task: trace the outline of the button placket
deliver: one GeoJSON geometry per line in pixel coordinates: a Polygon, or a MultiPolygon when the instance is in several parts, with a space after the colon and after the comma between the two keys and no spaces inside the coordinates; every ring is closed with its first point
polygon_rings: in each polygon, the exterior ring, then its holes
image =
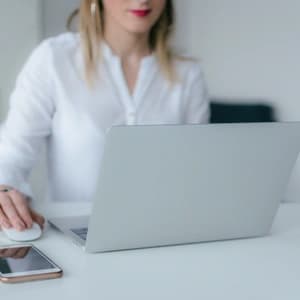
{"type": "Polygon", "coordinates": [[[125,76],[122,68],[121,59],[113,54],[109,47],[105,46],[104,51],[111,61],[112,63],[111,74],[114,79],[115,83],[115,88],[117,88],[120,102],[123,104],[125,116],[126,121],[128,125],[132,125],[136,124],[137,120],[137,108],[140,104],[146,91],[149,87],[154,78],[154,56],[144,58],[141,62],[140,68],[135,88],[133,95],[130,94],[128,86],[126,82],[125,76]]]}
{"type": "Polygon", "coordinates": [[[134,105],[134,100],[132,96],[130,95],[128,87],[126,83],[123,71],[121,64],[121,60],[117,57],[115,67],[116,65],[115,71],[116,69],[116,83],[119,88],[121,91],[120,96],[125,108],[126,120],[128,125],[135,125],[136,109],[134,105]]]}
{"type": "Polygon", "coordinates": [[[136,120],[136,111],[130,110],[129,112],[128,110],[127,117],[127,118],[129,125],[131,125],[135,124],[136,120]]]}

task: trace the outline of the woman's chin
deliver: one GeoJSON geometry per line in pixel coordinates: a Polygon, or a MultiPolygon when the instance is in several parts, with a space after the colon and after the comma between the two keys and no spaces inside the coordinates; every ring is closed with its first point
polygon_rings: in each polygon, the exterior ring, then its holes
{"type": "Polygon", "coordinates": [[[130,26],[126,26],[126,31],[133,34],[140,34],[138,35],[148,34],[151,29],[151,25],[147,24],[143,24],[139,23],[140,24],[135,24],[130,26]]]}
{"type": "Polygon", "coordinates": [[[132,35],[139,36],[143,37],[141,36],[147,36],[149,33],[149,31],[147,30],[144,31],[140,30],[128,30],[128,34],[129,33],[132,35]]]}

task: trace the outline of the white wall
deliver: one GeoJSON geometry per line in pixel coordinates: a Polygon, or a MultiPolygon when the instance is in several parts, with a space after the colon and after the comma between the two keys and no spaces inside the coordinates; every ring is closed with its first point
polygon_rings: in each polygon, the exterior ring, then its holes
{"type": "Polygon", "coordinates": [[[273,103],[277,107],[280,120],[300,120],[300,90],[298,86],[300,75],[300,26],[299,22],[300,0],[254,0],[250,1],[232,0],[191,0],[187,1],[177,0],[179,11],[179,20],[184,26],[181,37],[193,54],[203,59],[209,86],[212,95],[222,97],[251,98],[265,99],[273,103]]]}
{"type": "Polygon", "coordinates": [[[66,30],[66,22],[70,14],[73,10],[79,6],[80,0],[42,0],[43,6],[43,36],[48,37],[53,36],[62,32],[66,30]]]}
{"type": "MultiPolygon", "coordinates": [[[[271,103],[275,106],[279,120],[286,121],[300,120],[300,90],[299,86],[300,74],[300,23],[299,18],[300,0],[254,0],[250,1],[232,0],[177,0],[179,29],[178,42],[185,44],[185,48],[190,50],[196,57],[202,58],[210,93],[213,97],[244,99],[261,99],[271,103]]],[[[286,197],[290,201],[300,201],[300,160],[293,173],[286,197]]]]}
{"type": "Polygon", "coordinates": [[[5,118],[8,107],[8,99],[15,82],[16,77],[22,65],[34,46],[39,42],[41,29],[40,24],[40,0],[13,0],[0,0],[0,41],[1,45],[0,66],[0,122],[5,118]]]}

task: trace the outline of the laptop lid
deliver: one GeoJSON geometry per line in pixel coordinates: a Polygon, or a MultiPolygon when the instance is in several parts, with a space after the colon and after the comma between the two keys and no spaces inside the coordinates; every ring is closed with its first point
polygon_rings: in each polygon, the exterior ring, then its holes
{"type": "Polygon", "coordinates": [[[107,137],[97,191],[90,220],[86,246],[87,251],[94,252],[199,242],[265,235],[269,232],[273,219],[285,189],[300,148],[300,123],[266,123],[232,124],[139,126],[112,127],[107,137]]]}

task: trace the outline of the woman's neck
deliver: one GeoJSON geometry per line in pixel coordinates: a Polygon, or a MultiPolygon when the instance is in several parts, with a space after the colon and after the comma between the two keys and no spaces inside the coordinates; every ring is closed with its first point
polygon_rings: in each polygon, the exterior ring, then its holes
{"type": "Polygon", "coordinates": [[[131,33],[125,30],[111,19],[105,19],[104,37],[105,41],[115,54],[120,58],[122,67],[124,74],[125,79],[130,93],[132,96],[137,81],[141,60],[146,56],[150,55],[151,51],[149,45],[149,34],[147,33],[139,34],[131,33]]]}
{"type": "Polygon", "coordinates": [[[110,26],[107,23],[104,34],[104,38],[107,43],[115,54],[121,58],[121,60],[126,60],[134,58],[141,58],[146,56],[150,54],[151,52],[149,45],[148,38],[148,34],[134,34],[118,28],[117,26],[110,26]]]}

